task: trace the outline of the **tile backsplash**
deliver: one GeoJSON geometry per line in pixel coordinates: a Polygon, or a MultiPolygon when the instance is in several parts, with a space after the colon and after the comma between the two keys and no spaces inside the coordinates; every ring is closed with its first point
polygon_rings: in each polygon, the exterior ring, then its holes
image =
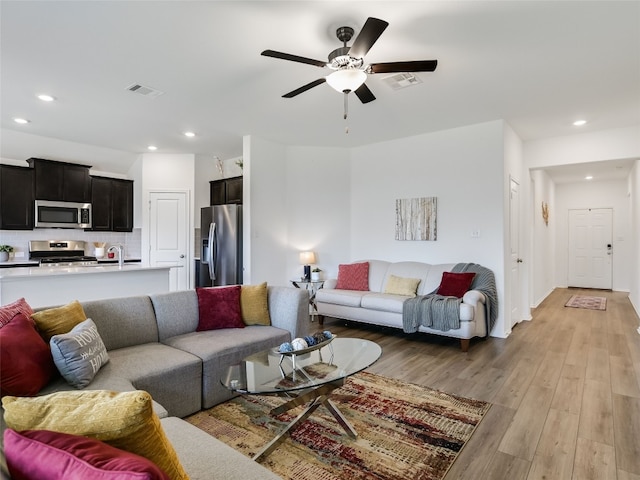
{"type": "Polygon", "coordinates": [[[36,229],[31,231],[0,230],[0,244],[5,244],[10,245],[14,248],[13,257],[18,260],[23,259],[28,259],[29,255],[29,240],[82,240],[86,242],[85,255],[94,255],[95,249],[93,242],[105,242],[107,247],[114,244],[123,244],[126,258],[141,258],[141,229],[135,229],[131,232],[89,232],[79,229],[36,229]],[[23,252],[24,254],[22,258],[14,256],[16,252],[23,252]]]}

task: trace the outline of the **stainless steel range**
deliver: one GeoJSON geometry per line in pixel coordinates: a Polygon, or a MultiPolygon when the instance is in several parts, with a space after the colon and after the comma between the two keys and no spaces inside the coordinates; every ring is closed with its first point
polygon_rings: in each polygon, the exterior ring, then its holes
{"type": "Polygon", "coordinates": [[[86,242],[82,241],[64,240],[46,240],[44,241],[29,241],[29,258],[32,260],[38,260],[41,266],[79,266],[94,265],[98,263],[96,256],[85,256],[85,246],[86,242]]]}

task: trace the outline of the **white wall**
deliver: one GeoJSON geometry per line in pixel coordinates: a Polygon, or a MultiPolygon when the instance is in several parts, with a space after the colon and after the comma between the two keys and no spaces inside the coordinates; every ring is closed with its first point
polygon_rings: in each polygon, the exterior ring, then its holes
{"type": "Polygon", "coordinates": [[[556,260],[556,230],[558,223],[558,211],[555,198],[555,184],[544,170],[531,170],[532,190],[531,194],[532,202],[528,203],[530,210],[530,234],[532,245],[532,254],[529,262],[536,267],[531,270],[530,280],[531,288],[530,292],[531,306],[536,307],[549,295],[556,286],[555,270],[556,260]],[[547,205],[550,212],[548,226],[544,221],[542,214],[542,202],[547,205]]]}
{"type": "Polygon", "coordinates": [[[367,258],[394,261],[410,260],[437,263],[475,262],[494,270],[499,294],[500,309],[498,321],[491,334],[504,337],[509,331],[504,324],[505,299],[502,294],[505,287],[504,264],[504,167],[503,162],[504,140],[504,121],[495,121],[356,148],[352,150],[351,193],[351,256],[341,261],[348,261],[367,258]],[[395,199],[437,196],[437,241],[395,241],[395,199]],[[480,238],[472,238],[471,234],[475,230],[480,232],[480,238]]]}
{"type": "Polygon", "coordinates": [[[630,209],[628,191],[628,183],[625,179],[599,182],[587,181],[576,183],[556,184],[556,214],[557,218],[556,237],[556,286],[563,287],[568,286],[568,222],[570,209],[601,208],[613,208],[613,270],[612,282],[613,290],[620,291],[629,291],[632,266],[629,261],[632,253],[632,231],[630,223],[630,209]]]}
{"type": "Polygon", "coordinates": [[[243,260],[244,264],[243,280],[244,284],[267,282],[272,285],[288,285],[287,279],[283,274],[287,265],[289,248],[287,239],[288,231],[287,213],[286,148],[282,145],[253,136],[244,136],[243,143],[244,175],[243,203],[251,208],[243,208],[244,244],[243,260]]]}
{"type": "Polygon", "coordinates": [[[286,217],[288,221],[288,247],[285,281],[298,278],[303,274],[298,255],[300,251],[312,251],[316,253],[316,264],[323,272],[324,278],[336,278],[338,264],[347,261],[350,255],[350,227],[351,171],[349,150],[337,148],[289,147],[287,151],[286,185],[287,183],[286,217]]]}
{"type": "Polygon", "coordinates": [[[637,126],[559,137],[524,142],[524,155],[526,168],[537,168],[551,166],[632,158],[640,158],[640,125],[637,126]]]}

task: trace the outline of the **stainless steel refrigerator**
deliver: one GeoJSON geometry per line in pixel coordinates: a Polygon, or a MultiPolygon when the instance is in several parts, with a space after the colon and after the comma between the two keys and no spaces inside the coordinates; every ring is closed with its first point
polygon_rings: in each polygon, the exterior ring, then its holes
{"type": "Polygon", "coordinates": [[[243,274],[243,259],[242,254],[243,250],[242,231],[242,205],[215,205],[201,209],[201,242],[199,282],[199,286],[216,286],[242,284],[243,274]]]}

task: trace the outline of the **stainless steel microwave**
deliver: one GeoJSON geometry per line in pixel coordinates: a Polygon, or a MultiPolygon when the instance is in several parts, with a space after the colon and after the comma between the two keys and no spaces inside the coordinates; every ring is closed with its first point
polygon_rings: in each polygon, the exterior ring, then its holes
{"type": "Polygon", "coordinates": [[[71,228],[84,229],[92,227],[92,211],[90,203],[61,202],[57,201],[35,200],[35,222],[34,226],[37,228],[71,228]]]}

